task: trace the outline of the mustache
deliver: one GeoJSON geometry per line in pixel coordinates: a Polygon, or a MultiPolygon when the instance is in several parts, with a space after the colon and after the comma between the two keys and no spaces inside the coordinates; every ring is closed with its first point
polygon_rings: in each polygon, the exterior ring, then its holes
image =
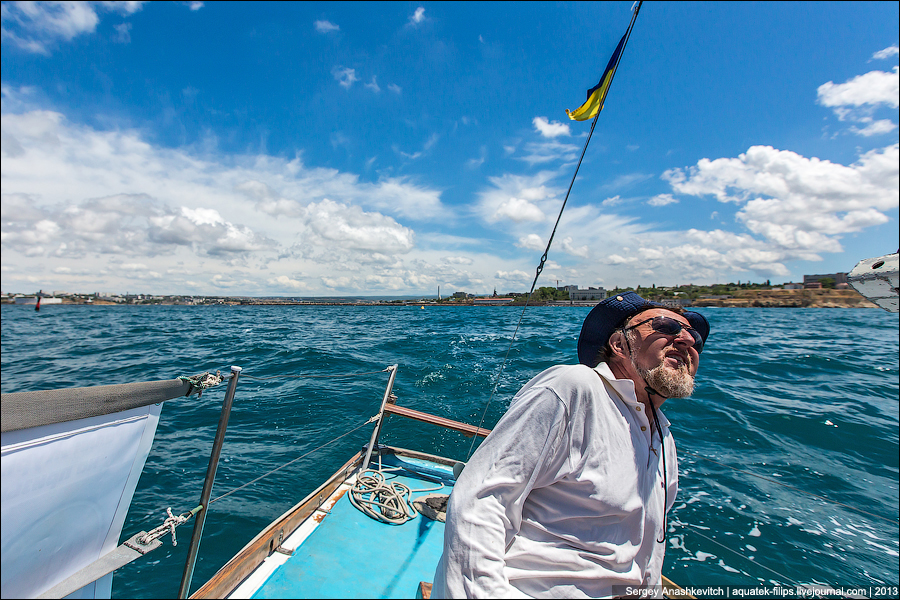
{"type": "Polygon", "coordinates": [[[673,349],[667,352],[666,353],[661,364],[667,357],[672,356],[676,356],[680,359],[682,364],[677,367],[679,369],[685,368],[689,371],[693,367],[693,363],[692,359],[689,354],[685,351],[678,350],[677,348],[673,348],[673,349]]]}

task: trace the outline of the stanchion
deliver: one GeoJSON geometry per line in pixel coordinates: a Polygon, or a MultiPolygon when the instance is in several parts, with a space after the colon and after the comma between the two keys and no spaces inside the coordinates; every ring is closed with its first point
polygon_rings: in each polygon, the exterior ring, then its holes
{"type": "Polygon", "coordinates": [[[191,582],[207,513],[219,459],[223,445],[236,387],[241,367],[231,366],[232,374],[223,404],[217,431],[212,450],[199,505],[203,507],[196,518],[178,597],[182,599],[188,597],[191,582]]]}

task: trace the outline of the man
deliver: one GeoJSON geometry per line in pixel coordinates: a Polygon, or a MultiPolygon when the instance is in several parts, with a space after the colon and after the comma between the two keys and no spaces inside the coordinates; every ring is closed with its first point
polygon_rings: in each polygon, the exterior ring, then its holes
{"type": "Polygon", "coordinates": [[[586,316],[578,343],[579,365],[555,366],[538,375],[521,389],[504,415],[459,476],[449,501],[443,553],[435,575],[432,597],[594,597],[634,594],[626,589],[659,584],[665,548],[666,512],[672,507],[677,491],[677,458],[667,419],[657,409],[667,398],[690,396],[702,348],[710,325],[700,313],[664,308],[629,292],[602,301],[586,316]]]}

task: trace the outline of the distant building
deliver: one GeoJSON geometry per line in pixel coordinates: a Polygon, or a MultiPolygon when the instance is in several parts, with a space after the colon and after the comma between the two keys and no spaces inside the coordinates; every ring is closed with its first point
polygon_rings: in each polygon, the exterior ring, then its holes
{"type": "MultiPolygon", "coordinates": [[[[17,296],[14,301],[14,304],[21,305],[36,305],[37,301],[37,296],[17,296]]],[[[41,305],[58,304],[62,304],[62,298],[48,297],[41,297],[41,305]]]]}
{"type": "Polygon", "coordinates": [[[829,278],[833,280],[835,284],[848,283],[848,278],[847,280],[848,273],[836,273],[832,274],[804,275],[803,281],[805,288],[810,283],[819,282],[823,279],[829,278]]]}
{"type": "Polygon", "coordinates": [[[469,296],[469,294],[465,292],[455,292],[452,297],[454,298],[461,299],[467,299],[469,296]]]}
{"type": "Polygon", "coordinates": [[[503,305],[512,303],[514,299],[510,297],[488,297],[484,298],[474,298],[474,305],[503,305]]]}
{"type": "Polygon", "coordinates": [[[662,298],[659,303],[666,307],[674,307],[681,308],[692,305],[691,299],[662,298]]]}
{"type": "Polygon", "coordinates": [[[569,293],[569,299],[575,301],[585,301],[592,300],[601,301],[607,298],[608,293],[603,287],[589,287],[587,290],[577,289],[577,286],[567,286],[569,293]]]}
{"type": "Polygon", "coordinates": [[[810,281],[812,282],[804,283],[804,289],[822,289],[823,287],[822,283],[821,283],[817,281],[810,281]]]}
{"type": "Polygon", "coordinates": [[[788,283],[783,284],[782,289],[786,290],[790,290],[803,289],[803,284],[799,283],[788,282],[788,283]]]}

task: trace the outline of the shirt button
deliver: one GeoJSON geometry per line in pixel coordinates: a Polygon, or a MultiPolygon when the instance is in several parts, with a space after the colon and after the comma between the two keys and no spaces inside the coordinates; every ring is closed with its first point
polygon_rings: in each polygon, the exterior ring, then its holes
{"type": "Polygon", "coordinates": [[[641,431],[646,431],[646,427],[645,426],[641,426],[641,431]]]}
{"type": "Polygon", "coordinates": [[[636,410],[640,412],[641,411],[641,407],[639,405],[638,407],[637,405],[636,410]]]}
{"type": "Polygon", "coordinates": [[[660,485],[663,489],[665,486],[663,482],[660,482],[660,485]]]}

